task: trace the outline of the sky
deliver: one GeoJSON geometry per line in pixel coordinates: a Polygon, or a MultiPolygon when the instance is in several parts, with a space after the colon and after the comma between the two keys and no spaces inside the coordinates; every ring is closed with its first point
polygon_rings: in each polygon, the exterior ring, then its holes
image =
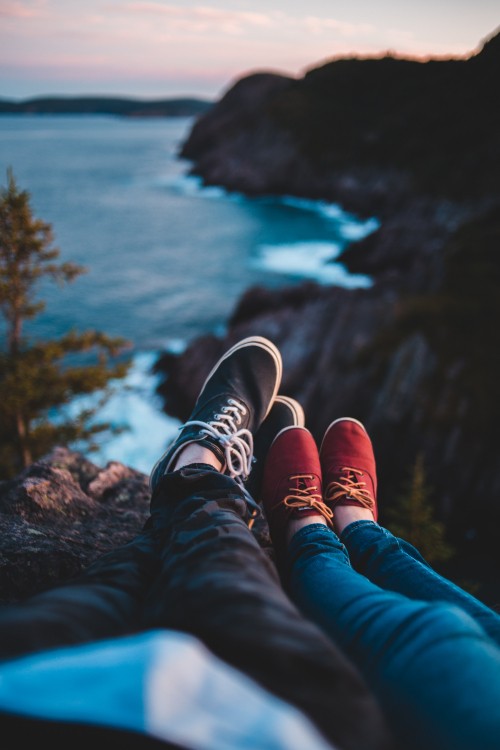
{"type": "Polygon", "coordinates": [[[270,70],[299,77],[306,70],[334,57],[353,55],[363,56],[389,53],[421,58],[469,55],[500,26],[500,6],[497,0],[421,0],[410,2],[402,0],[225,0],[129,0],[0,0],[0,97],[14,99],[53,94],[66,95],[100,94],[133,96],[139,98],[167,98],[179,96],[197,96],[210,99],[218,98],[240,76],[256,70],[270,70]]]}

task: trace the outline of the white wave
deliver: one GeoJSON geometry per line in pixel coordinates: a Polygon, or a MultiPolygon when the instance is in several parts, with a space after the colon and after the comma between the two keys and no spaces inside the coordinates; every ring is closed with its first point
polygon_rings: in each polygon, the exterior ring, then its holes
{"type": "Polygon", "coordinates": [[[201,177],[186,173],[160,177],[155,180],[156,185],[181,195],[192,197],[198,196],[210,199],[219,199],[240,200],[244,197],[236,193],[229,193],[225,188],[218,186],[205,186],[201,177]]]}
{"type": "Polygon", "coordinates": [[[342,249],[340,245],[332,242],[298,242],[279,245],[259,245],[257,257],[251,262],[253,267],[292,276],[312,279],[322,284],[339,286],[350,288],[370,287],[372,282],[368,276],[357,274],[350,274],[344,266],[330,261],[338,256],[342,249]]]}
{"type": "Polygon", "coordinates": [[[156,184],[183,195],[205,197],[211,199],[222,199],[240,202],[251,201],[265,203],[274,203],[317,214],[336,223],[342,237],[349,241],[360,240],[380,227],[380,223],[374,216],[367,219],[361,219],[346,211],[338,204],[320,200],[301,198],[291,195],[281,195],[254,197],[248,197],[238,192],[230,192],[220,186],[205,186],[201,177],[190,174],[186,171],[180,174],[172,175],[167,175],[156,180],[156,184]]]}
{"type": "Polygon", "coordinates": [[[349,220],[342,220],[339,224],[338,230],[344,239],[350,241],[359,241],[375,231],[380,227],[380,222],[373,217],[365,221],[349,220]]]}
{"type": "Polygon", "coordinates": [[[328,218],[339,219],[343,217],[346,213],[339,204],[329,203],[325,201],[298,197],[291,195],[285,195],[281,196],[277,196],[272,200],[294,208],[299,210],[322,214],[328,218]]]}
{"type": "Polygon", "coordinates": [[[372,283],[368,276],[360,275],[351,275],[342,264],[328,262],[339,254],[352,241],[361,240],[379,228],[380,222],[374,217],[361,219],[346,211],[339,204],[287,195],[264,196],[249,198],[239,193],[231,193],[220,187],[204,187],[201,177],[185,173],[167,176],[161,180],[162,186],[185,195],[244,202],[251,202],[272,205],[282,205],[319,215],[333,223],[338,242],[327,242],[313,239],[309,241],[274,245],[261,245],[257,247],[257,257],[249,263],[253,268],[316,280],[320,283],[341,286],[348,288],[367,287],[372,283]]]}
{"type": "MultiPolygon", "coordinates": [[[[161,409],[160,400],[155,392],[158,381],[158,377],[152,373],[152,368],[158,356],[158,352],[139,352],[133,358],[132,364],[126,378],[112,382],[114,392],[96,416],[97,422],[109,422],[113,427],[126,429],[117,435],[97,436],[98,449],[88,453],[88,458],[97,464],[103,466],[109,461],[117,461],[148,474],[168,443],[175,435],[181,423],[177,420],[164,414],[161,409]]],[[[100,392],[89,396],[76,398],[67,408],[65,416],[75,416],[83,409],[95,406],[101,397],[100,392]]],[[[181,342],[170,342],[171,350],[179,347],[181,342]]]]}
{"type": "Polygon", "coordinates": [[[316,213],[335,222],[342,237],[343,238],[350,241],[361,239],[375,231],[380,227],[380,222],[374,216],[367,219],[361,219],[343,209],[339,204],[331,203],[321,200],[315,200],[290,196],[283,196],[276,199],[283,204],[301,210],[316,213]]]}
{"type": "Polygon", "coordinates": [[[178,355],[183,353],[187,347],[187,341],[183,339],[177,338],[169,338],[165,343],[163,350],[178,355]]]}

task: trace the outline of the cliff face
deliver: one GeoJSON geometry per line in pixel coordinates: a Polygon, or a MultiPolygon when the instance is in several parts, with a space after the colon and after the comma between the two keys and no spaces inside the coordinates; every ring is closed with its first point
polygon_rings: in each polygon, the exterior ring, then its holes
{"type": "Polygon", "coordinates": [[[422,454],[435,508],[457,550],[456,565],[473,578],[476,573],[500,595],[500,586],[490,569],[500,561],[500,488],[497,380],[500,376],[500,357],[496,327],[500,318],[497,288],[500,281],[500,148],[500,109],[492,88],[500,67],[499,36],[495,36],[471,59],[420,63],[396,59],[336,61],[311,71],[301,80],[261,73],[239,81],[213,109],[197,121],[181,152],[205,182],[249,194],[284,193],[336,201],[359,214],[380,216],[383,225],[377,232],[346,250],[341,259],[351,271],[372,275],[374,287],[362,291],[304,285],[278,292],[255,288],[248,291],[235,310],[224,338],[206,336],[194,341],[181,356],[165,355],[157,367],[167,375],[161,388],[168,411],[186,419],[206,375],[219,355],[236,340],[253,333],[268,336],[281,348],[284,364],[283,392],[300,399],[306,411],[308,425],[319,441],[329,421],[348,414],[364,421],[373,438],[378,460],[382,509],[394,501],[418,454],[422,454]]]}

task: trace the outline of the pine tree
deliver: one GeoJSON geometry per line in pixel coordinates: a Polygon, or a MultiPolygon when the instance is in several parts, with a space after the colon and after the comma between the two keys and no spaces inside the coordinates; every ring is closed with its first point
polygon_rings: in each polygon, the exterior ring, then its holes
{"type": "Polygon", "coordinates": [[[453,555],[453,550],[445,540],[445,526],[435,518],[433,507],[430,500],[431,491],[427,485],[423,455],[418,454],[414,463],[409,481],[398,498],[395,506],[387,510],[387,527],[395,535],[402,538],[412,544],[430,564],[438,564],[446,561],[453,555]]]}
{"type": "Polygon", "coordinates": [[[56,339],[47,341],[30,341],[23,334],[24,323],[36,317],[45,307],[45,303],[35,298],[36,288],[42,279],[47,278],[59,284],[70,282],[86,271],[83,267],[72,263],[58,261],[60,251],[54,247],[51,225],[33,217],[29,193],[18,189],[13,173],[8,170],[7,187],[0,190],[0,311],[4,319],[5,340],[0,355],[0,476],[9,477],[58,444],[68,444],[76,441],[90,449],[93,435],[111,426],[94,421],[98,407],[81,412],[74,420],[64,416],[64,407],[78,395],[102,392],[104,398],[112,379],[124,377],[129,365],[120,355],[125,346],[125,340],[109,337],[100,331],[70,332],[56,339]]]}

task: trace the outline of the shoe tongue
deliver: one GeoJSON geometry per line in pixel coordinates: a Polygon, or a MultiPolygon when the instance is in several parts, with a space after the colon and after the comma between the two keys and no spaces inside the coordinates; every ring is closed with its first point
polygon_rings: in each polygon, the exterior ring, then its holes
{"type": "Polygon", "coordinates": [[[297,490],[303,491],[307,491],[311,486],[311,480],[310,475],[304,475],[302,476],[298,476],[292,480],[290,486],[297,490]]]}
{"type": "Polygon", "coordinates": [[[308,486],[308,484],[305,478],[304,477],[300,477],[297,481],[297,488],[303,490],[307,490],[308,486]]]}

